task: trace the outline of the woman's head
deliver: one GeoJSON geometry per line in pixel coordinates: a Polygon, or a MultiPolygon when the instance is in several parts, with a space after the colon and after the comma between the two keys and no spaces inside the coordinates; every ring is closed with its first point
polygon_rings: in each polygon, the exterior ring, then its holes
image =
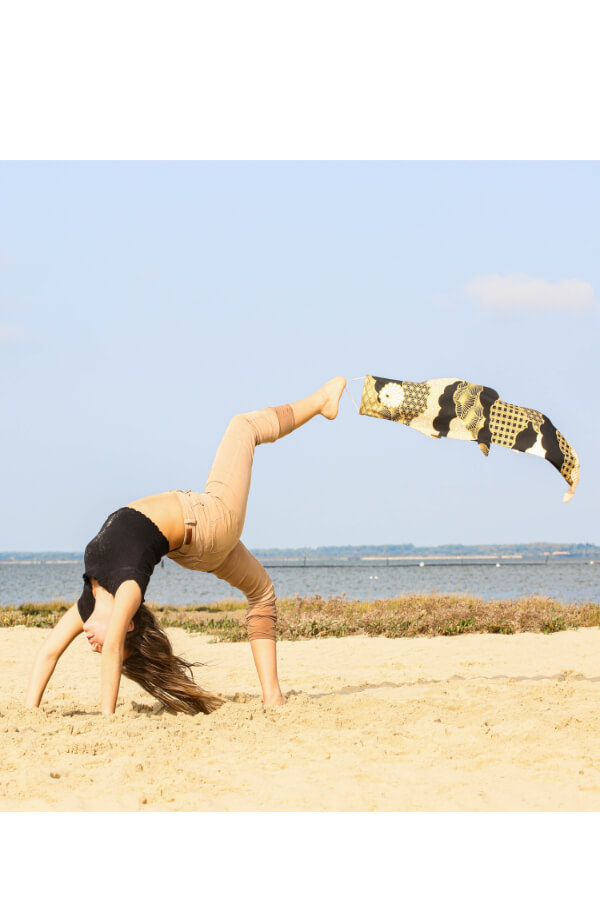
{"type": "Polygon", "coordinates": [[[168,637],[158,624],[154,616],[147,607],[142,604],[134,616],[131,630],[126,634],[125,653],[122,672],[128,677],[161,702],[168,710],[191,714],[212,712],[225,702],[220,698],[200,688],[192,678],[192,667],[202,665],[198,663],[189,663],[174,654],[172,646],[168,637]]]}
{"type": "MultiPolygon", "coordinates": [[[[93,597],[93,605],[92,612],[83,624],[83,630],[91,647],[94,652],[102,652],[110,619],[113,611],[115,599],[113,595],[98,584],[97,580],[93,578],[89,580],[93,597]]],[[[133,631],[136,616],[129,624],[127,631],[133,631]]]]}
{"type": "MultiPolygon", "coordinates": [[[[102,648],[105,640],[110,614],[106,613],[103,614],[101,610],[95,609],[91,616],[86,621],[83,626],[84,632],[93,652],[102,652],[102,648]]],[[[133,620],[128,627],[128,634],[134,630],[135,626],[133,620]]]]}

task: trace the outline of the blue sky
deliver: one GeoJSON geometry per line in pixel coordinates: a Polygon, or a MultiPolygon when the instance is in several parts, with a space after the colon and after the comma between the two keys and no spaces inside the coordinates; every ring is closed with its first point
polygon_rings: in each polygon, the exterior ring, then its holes
{"type": "MultiPolygon", "coordinates": [[[[581,456],[581,481],[571,504],[561,504],[566,483],[548,462],[493,446],[487,460],[474,445],[450,440],[433,441],[403,426],[359,416],[346,395],[335,423],[317,419],[285,440],[257,451],[244,540],[251,547],[407,542],[419,544],[533,541],[600,541],[597,527],[599,427],[596,412],[598,377],[600,168],[598,163],[428,162],[130,162],[0,163],[0,359],[2,386],[3,487],[0,550],[81,550],[113,509],[146,494],[178,487],[201,490],[226,421],[237,412],[296,400],[336,373],[352,378],[368,373],[409,380],[454,376],[493,386],[504,400],[538,409],[549,416],[581,456]]],[[[361,382],[348,385],[358,403],[361,382]]]]}

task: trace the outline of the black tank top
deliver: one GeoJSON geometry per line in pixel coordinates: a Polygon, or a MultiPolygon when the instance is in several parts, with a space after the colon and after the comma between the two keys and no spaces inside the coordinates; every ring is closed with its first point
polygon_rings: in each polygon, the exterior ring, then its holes
{"type": "Polygon", "coordinates": [[[123,507],[111,514],[102,526],[98,533],[86,547],[84,557],[85,571],[84,576],[84,588],[77,604],[82,621],[87,621],[95,607],[95,599],[92,592],[90,579],[95,578],[102,587],[114,596],[119,586],[127,580],[135,580],[142,591],[142,602],[154,567],[169,550],[168,540],[153,521],[141,512],[129,507],[123,507]]]}

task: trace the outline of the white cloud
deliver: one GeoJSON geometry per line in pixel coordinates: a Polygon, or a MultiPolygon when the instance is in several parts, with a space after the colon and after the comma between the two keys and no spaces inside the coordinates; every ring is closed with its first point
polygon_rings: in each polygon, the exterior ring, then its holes
{"type": "Polygon", "coordinates": [[[24,335],[21,329],[10,326],[4,325],[0,322],[0,343],[7,343],[21,340],[24,335]]]}
{"type": "Polygon", "coordinates": [[[511,274],[506,276],[494,275],[477,276],[466,285],[467,294],[484,309],[492,311],[517,311],[522,310],[544,312],[548,311],[575,312],[582,312],[592,308],[594,301],[593,286],[588,282],[575,279],[567,279],[552,283],[543,279],[520,274],[511,274]]]}

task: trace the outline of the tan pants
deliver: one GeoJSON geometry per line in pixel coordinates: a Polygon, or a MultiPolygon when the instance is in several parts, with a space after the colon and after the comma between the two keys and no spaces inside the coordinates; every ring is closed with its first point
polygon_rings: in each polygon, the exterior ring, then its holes
{"type": "Polygon", "coordinates": [[[184,567],[211,573],[243,592],[248,600],[247,625],[249,639],[266,638],[276,640],[276,618],[275,595],[271,579],[261,564],[240,541],[244,523],[255,447],[260,443],[272,442],[291,432],[294,426],[294,416],[290,405],[237,415],[231,420],[222,439],[207,479],[204,493],[176,490],[183,512],[186,542],[178,549],[168,553],[169,557],[184,567]]]}

